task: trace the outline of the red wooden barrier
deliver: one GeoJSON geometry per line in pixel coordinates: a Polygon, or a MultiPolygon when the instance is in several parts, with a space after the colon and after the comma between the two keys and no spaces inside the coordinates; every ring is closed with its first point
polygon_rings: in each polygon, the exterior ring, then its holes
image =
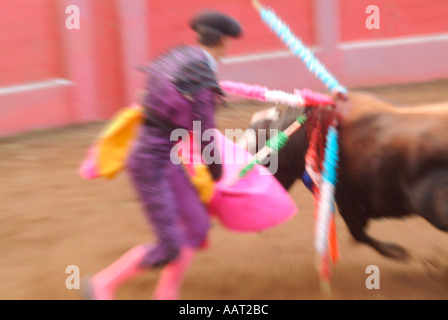
{"type": "MultiPolygon", "coordinates": [[[[194,42],[194,34],[188,27],[189,19],[203,8],[215,9],[232,15],[240,21],[245,31],[243,39],[234,42],[230,55],[220,67],[220,78],[267,85],[272,88],[288,90],[305,87],[325,91],[324,86],[309,73],[298,59],[292,56],[262,22],[248,0],[43,0],[3,0],[0,17],[0,137],[26,130],[108,118],[119,108],[132,102],[143,84],[144,76],[135,69],[152,57],[177,44],[194,42]],[[65,26],[67,5],[78,5],[82,22],[79,30],[68,30],[65,26]]],[[[429,80],[448,76],[448,2],[444,0],[326,0],[263,0],[264,4],[272,7],[308,45],[316,49],[316,54],[343,84],[349,87],[378,85],[429,80]],[[366,25],[366,6],[376,4],[380,10],[380,30],[367,30],[366,25]]]]}
{"type": "MultiPolygon", "coordinates": [[[[200,11],[206,9],[218,10],[234,17],[242,24],[244,31],[243,39],[234,44],[229,54],[233,55],[280,50],[285,49],[277,38],[267,30],[261,21],[258,14],[251,5],[251,1],[233,0],[220,1],[200,0],[167,0],[163,1],[150,1],[149,11],[151,55],[156,55],[172,46],[184,43],[193,43],[195,33],[188,28],[189,20],[200,11]]],[[[292,30],[300,35],[307,44],[314,45],[312,5],[312,0],[265,0],[264,4],[273,6],[278,13],[288,22],[292,30]]]]}
{"type": "Polygon", "coordinates": [[[448,1],[444,0],[377,0],[373,1],[369,0],[342,0],[340,3],[341,31],[341,41],[351,41],[373,39],[380,39],[407,36],[423,35],[448,32],[448,1]],[[366,18],[369,14],[363,14],[368,6],[373,4],[379,7],[380,13],[380,29],[376,30],[369,30],[364,27],[366,18]]]}

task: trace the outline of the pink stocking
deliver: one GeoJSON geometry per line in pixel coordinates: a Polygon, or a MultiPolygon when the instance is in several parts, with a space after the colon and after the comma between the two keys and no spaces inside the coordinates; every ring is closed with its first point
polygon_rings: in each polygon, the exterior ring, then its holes
{"type": "Polygon", "coordinates": [[[140,245],[131,249],[109,266],[104,269],[93,276],[90,281],[91,290],[90,294],[94,299],[101,300],[110,300],[114,299],[115,292],[121,284],[138,273],[142,269],[139,265],[143,258],[147,252],[147,247],[140,245]]]}
{"type": "Polygon", "coordinates": [[[181,251],[180,257],[163,268],[160,278],[154,293],[153,298],[157,300],[178,300],[179,296],[180,286],[184,275],[187,269],[190,265],[193,259],[196,250],[190,247],[184,247],[181,251]]]}

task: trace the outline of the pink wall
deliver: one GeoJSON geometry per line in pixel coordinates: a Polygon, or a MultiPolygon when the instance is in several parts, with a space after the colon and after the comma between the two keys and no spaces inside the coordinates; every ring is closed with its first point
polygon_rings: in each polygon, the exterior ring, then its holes
{"type": "Polygon", "coordinates": [[[34,81],[44,78],[49,78],[56,77],[61,75],[61,69],[59,53],[60,45],[57,41],[54,41],[56,37],[56,23],[54,19],[54,8],[50,1],[21,0],[23,1],[9,0],[2,0],[2,9],[0,13],[0,86],[23,83],[34,81]]]}
{"type": "MultiPolygon", "coordinates": [[[[234,43],[229,55],[235,55],[284,49],[282,45],[274,35],[269,33],[261,21],[258,14],[253,8],[250,1],[232,0],[221,1],[199,0],[166,0],[164,1],[150,1],[149,9],[151,56],[155,55],[174,45],[185,43],[193,43],[195,38],[194,32],[188,28],[190,18],[202,10],[207,9],[217,10],[232,15],[243,25],[244,33],[242,40],[234,43]]],[[[306,43],[314,45],[314,39],[312,19],[312,0],[276,0],[278,1],[268,0],[264,4],[272,4],[276,10],[289,24],[292,30],[301,36],[306,43]]]]}
{"type": "MultiPolygon", "coordinates": [[[[262,23],[248,0],[113,0],[2,0],[3,8],[0,12],[0,130],[0,137],[37,128],[44,128],[108,118],[118,109],[134,101],[145,77],[136,68],[173,45],[194,42],[194,33],[186,27],[191,16],[205,8],[220,10],[236,17],[243,24],[244,38],[234,42],[229,56],[220,67],[220,78],[262,84],[279,89],[290,90],[304,87],[324,91],[323,85],[308,72],[300,61],[291,55],[279,41],[262,23]],[[67,30],[65,26],[67,5],[77,5],[81,12],[81,30],[67,30]]],[[[264,4],[272,6],[275,10],[306,43],[317,50],[316,54],[342,83],[349,87],[368,86],[420,81],[448,77],[448,2],[444,0],[377,0],[373,2],[380,8],[380,30],[369,30],[365,27],[367,0],[263,0],[264,4]]]]}
{"type": "Polygon", "coordinates": [[[413,35],[423,35],[448,32],[448,1],[444,0],[377,0],[373,1],[369,0],[342,0],[339,11],[341,19],[341,41],[351,41],[373,39],[389,38],[413,35]],[[367,6],[374,4],[380,8],[380,30],[370,30],[358,27],[364,25],[367,14],[359,14],[365,12],[367,6]]]}

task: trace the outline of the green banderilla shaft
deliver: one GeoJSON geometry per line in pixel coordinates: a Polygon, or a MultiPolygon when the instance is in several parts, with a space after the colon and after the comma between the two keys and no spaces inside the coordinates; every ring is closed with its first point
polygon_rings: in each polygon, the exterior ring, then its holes
{"type": "Polygon", "coordinates": [[[254,156],[249,162],[239,173],[239,178],[246,176],[248,172],[250,172],[256,164],[260,164],[269,156],[272,151],[278,151],[282,149],[286,145],[289,140],[289,137],[298,130],[307,119],[306,115],[301,115],[296,118],[296,121],[283,131],[281,131],[266,142],[266,146],[259,151],[254,156]]]}

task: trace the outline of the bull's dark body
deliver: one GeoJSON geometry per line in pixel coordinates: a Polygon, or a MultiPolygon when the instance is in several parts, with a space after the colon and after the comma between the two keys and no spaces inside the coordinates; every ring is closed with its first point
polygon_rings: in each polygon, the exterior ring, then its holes
{"type": "MultiPolygon", "coordinates": [[[[394,107],[371,96],[362,94],[350,96],[350,103],[338,106],[340,142],[340,157],[335,197],[339,211],[355,240],[369,244],[383,255],[403,259],[407,257],[406,251],[397,245],[383,243],[368,236],[365,231],[368,221],[373,218],[386,217],[402,217],[414,214],[420,215],[441,230],[448,231],[448,107],[432,108],[415,108],[411,109],[394,107]]],[[[311,129],[319,118],[325,120],[330,113],[325,110],[308,109],[310,119],[305,126],[292,136],[289,143],[280,151],[278,171],[275,175],[285,188],[289,189],[297,178],[301,178],[305,167],[305,156],[308,146],[311,129]]],[[[254,128],[284,129],[293,122],[300,111],[293,109],[286,109],[278,120],[253,124],[254,128]]]]}

